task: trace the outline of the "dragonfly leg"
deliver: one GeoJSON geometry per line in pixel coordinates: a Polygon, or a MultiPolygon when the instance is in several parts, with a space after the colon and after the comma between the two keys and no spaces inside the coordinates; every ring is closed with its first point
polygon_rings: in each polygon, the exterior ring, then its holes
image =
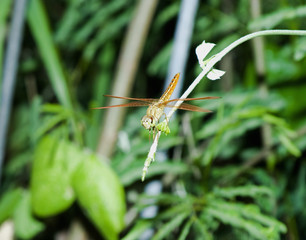
{"type": "Polygon", "coordinates": [[[168,126],[169,121],[166,114],[164,113],[162,114],[166,117],[165,118],[167,125],[168,126]]]}
{"type": "Polygon", "coordinates": [[[149,142],[151,142],[151,128],[149,131],[149,142]]]}
{"type": "Polygon", "coordinates": [[[154,139],[156,134],[156,129],[153,125],[148,131],[149,131],[149,141],[151,141],[151,133],[154,141],[154,139]]]}
{"type": "Polygon", "coordinates": [[[155,138],[155,128],[152,129],[153,135],[153,142],[155,138]]]}

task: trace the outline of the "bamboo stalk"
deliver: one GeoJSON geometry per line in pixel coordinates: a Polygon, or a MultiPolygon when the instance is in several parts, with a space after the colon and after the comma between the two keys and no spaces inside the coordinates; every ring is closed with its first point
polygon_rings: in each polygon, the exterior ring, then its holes
{"type": "MultiPolygon", "coordinates": [[[[128,96],[131,90],[135,77],[136,71],[138,67],[143,48],[151,22],[158,0],[140,0],[138,3],[133,20],[131,22],[123,44],[117,67],[117,71],[115,74],[112,95],[123,96],[128,96]]],[[[119,129],[122,124],[125,113],[125,108],[118,108],[116,109],[107,110],[104,123],[104,127],[101,132],[97,150],[98,154],[107,158],[110,158],[113,152],[115,145],[119,129]]],[[[118,104],[117,99],[111,99],[110,105],[118,104]]]]}
{"type": "Polygon", "coordinates": [[[2,165],[5,153],[5,149],[7,134],[9,123],[15,86],[16,80],[17,69],[19,64],[19,59],[21,43],[23,38],[23,30],[24,24],[25,12],[27,1],[25,0],[16,0],[15,3],[13,12],[12,23],[7,43],[7,50],[5,56],[3,78],[2,86],[1,90],[0,113],[0,180],[1,182],[2,165]]]}

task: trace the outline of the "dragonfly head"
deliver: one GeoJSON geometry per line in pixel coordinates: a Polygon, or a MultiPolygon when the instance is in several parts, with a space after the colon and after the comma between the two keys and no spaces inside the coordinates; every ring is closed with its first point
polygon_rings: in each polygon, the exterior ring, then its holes
{"type": "Polygon", "coordinates": [[[153,116],[150,116],[146,115],[141,119],[141,123],[145,129],[150,130],[155,127],[156,123],[156,122],[153,116]]]}

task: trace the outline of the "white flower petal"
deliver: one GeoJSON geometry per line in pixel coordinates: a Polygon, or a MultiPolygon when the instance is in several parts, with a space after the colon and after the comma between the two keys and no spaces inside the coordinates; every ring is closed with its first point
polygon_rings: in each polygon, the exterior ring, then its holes
{"type": "Polygon", "coordinates": [[[195,51],[198,59],[199,63],[203,62],[203,61],[206,56],[211,50],[215,45],[216,44],[210,43],[205,43],[205,41],[203,41],[196,49],[195,51]]]}
{"type": "Polygon", "coordinates": [[[207,75],[207,77],[211,80],[216,80],[221,78],[221,75],[222,77],[225,73],[225,71],[220,70],[216,69],[212,69],[207,75]]]}

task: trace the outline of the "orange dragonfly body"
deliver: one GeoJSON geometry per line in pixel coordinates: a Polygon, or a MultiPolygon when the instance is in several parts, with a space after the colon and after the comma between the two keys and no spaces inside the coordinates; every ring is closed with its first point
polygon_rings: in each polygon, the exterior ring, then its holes
{"type": "MultiPolygon", "coordinates": [[[[182,101],[201,100],[212,99],[216,99],[220,97],[205,97],[195,98],[177,99],[173,99],[169,100],[177,84],[179,77],[179,72],[174,77],[164,93],[159,99],[143,98],[135,98],[123,97],[108,95],[104,95],[107,97],[122,99],[130,100],[134,101],[129,103],[110,106],[93,108],[94,109],[102,109],[118,107],[130,107],[149,106],[147,110],[146,115],[142,118],[141,122],[144,128],[148,130],[155,130],[156,125],[158,124],[159,120],[164,113],[164,107],[174,107],[175,103],[180,100],[182,101]]],[[[176,108],[179,109],[200,112],[212,112],[209,110],[205,109],[189,104],[183,103],[176,108]]]]}

